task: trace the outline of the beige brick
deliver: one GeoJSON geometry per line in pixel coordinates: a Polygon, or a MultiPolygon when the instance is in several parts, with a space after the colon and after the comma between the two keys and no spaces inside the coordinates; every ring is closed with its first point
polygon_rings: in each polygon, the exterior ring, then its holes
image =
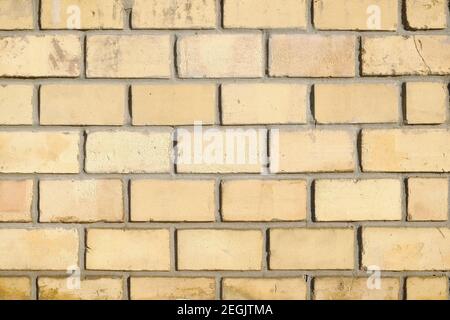
{"type": "Polygon", "coordinates": [[[80,136],[78,132],[28,132],[22,131],[20,132],[0,132],[0,172],[5,173],[79,173],[79,160],[78,162],[80,136]]]}
{"type": "Polygon", "coordinates": [[[390,123],[399,121],[399,90],[397,86],[393,84],[362,84],[352,83],[350,84],[318,84],[314,85],[314,104],[315,118],[317,122],[322,123],[390,123]]]}
{"type": "Polygon", "coordinates": [[[72,283],[73,279],[67,278],[57,278],[41,277],[38,279],[39,299],[42,300],[122,300],[123,294],[123,280],[120,278],[94,278],[82,279],[79,284],[81,286],[77,289],[72,283]],[[68,287],[68,285],[72,285],[74,287],[68,287]]]}
{"type": "Polygon", "coordinates": [[[121,180],[41,180],[39,184],[39,194],[40,198],[39,205],[40,214],[39,218],[40,222],[97,222],[101,221],[118,222],[123,220],[123,205],[122,184],[121,180]]]}
{"type": "Polygon", "coordinates": [[[372,265],[378,266],[383,270],[389,271],[418,270],[450,270],[450,228],[387,228],[378,227],[370,228],[368,227],[363,229],[362,235],[363,239],[363,248],[362,263],[365,268],[372,265]]]}
{"type": "Polygon", "coordinates": [[[31,282],[29,278],[25,277],[0,277],[0,300],[31,300],[31,282]]]}
{"type": "Polygon", "coordinates": [[[374,284],[370,278],[331,277],[320,277],[314,279],[314,299],[317,300],[398,300],[399,296],[400,286],[399,279],[395,278],[380,278],[380,288],[370,287],[374,284]]]}
{"type": "Polygon", "coordinates": [[[91,173],[95,172],[100,173],[156,173],[169,172],[171,163],[170,156],[172,145],[171,131],[168,129],[138,132],[136,131],[114,131],[93,132],[88,134],[86,146],[86,170],[91,173]]]}
{"type": "Polygon", "coordinates": [[[314,25],[317,29],[328,30],[383,30],[394,31],[397,29],[398,5],[398,1],[388,0],[314,0],[314,25]]]}
{"type": "Polygon", "coordinates": [[[0,30],[28,29],[33,29],[33,5],[32,1],[28,0],[2,0],[0,3],[0,30]]]}
{"type": "Polygon", "coordinates": [[[248,34],[210,34],[188,35],[180,37],[177,43],[177,58],[179,75],[183,78],[224,78],[235,77],[258,78],[263,76],[263,43],[261,33],[250,33],[248,34]]]}
{"type": "Polygon", "coordinates": [[[354,170],[354,139],[352,131],[332,130],[302,130],[280,129],[278,136],[273,130],[271,132],[270,147],[271,152],[274,156],[271,162],[271,172],[350,172],[354,170]],[[278,161],[276,156],[278,154],[278,161]]]}
{"type": "Polygon", "coordinates": [[[307,290],[305,280],[302,278],[225,278],[222,283],[223,283],[222,293],[225,300],[305,300],[307,290]]]}
{"type": "Polygon", "coordinates": [[[183,278],[179,277],[175,278],[163,277],[149,277],[145,278],[141,277],[130,277],[130,296],[132,300],[211,300],[215,300],[215,278],[183,278]]]}
{"type": "Polygon", "coordinates": [[[409,124],[438,124],[443,123],[447,120],[448,103],[449,99],[447,85],[440,82],[411,82],[406,84],[406,119],[409,124]]]}
{"type": "Polygon", "coordinates": [[[442,0],[409,0],[405,1],[406,7],[406,18],[407,26],[412,29],[445,29],[447,26],[447,17],[446,13],[447,11],[448,1],[442,0]]]}
{"type": "Polygon", "coordinates": [[[91,229],[87,231],[87,243],[86,268],[90,270],[127,270],[131,271],[148,270],[155,270],[168,271],[170,267],[169,232],[167,229],[156,229],[146,230],[140,229],[136,230],[108,229],[91,229]]]}
{"type": "Polygon", "coordinates": [[[179,0],[175,1],[155,0],[135,0],[132,12],[132,28],[139,29],[213,29],[216,25],[216,0],[179,0]]]}
{"type": "Polygon", "coordinates": [[[178,84],[174,85],[135,85],[132,89],[132,103],[133,125],[192,125],[196,122],[202,122],[203,125],[214,124],[216,121],[216,86],[213,84],[178,84]]]}
{"type": "Polygon", "coordinates": [[[308,94],[306,85],[296,84],[278,84],[272,83],[256,84],[251,83],[247,84],[226,84],[222,85],[222,118],[223,124],[285,124],[306,123],[306,114],[308,94]]]}
{"type": "Polygon", "coordinates": [[[34,93],[33,92],[33,86],[29,85],[0,85],[0,125],[31,125],[33,121],[33,106],[32,101],[34,93]]]}
{"type": "Polygon", "coordinates": [[[287,0],[283,1],[263,0],[228,0],[224,2],[224,28],[256,28],[260,29],[279,28],[297,28],[306,29],[306,0],[287,0]]]}
{"type": "Polygon", "coordinates": [[[40,91],[40,123],[44,125],[122,125],[124,121],[126,94],[126,88],[121,85],[97,85],[93,84],[71,85],[42,85],[40,91]]]}
{"type": "Polygon", "coordinates": [[[177,247],[178,253],[177,261],[179,270],[261,270],[262,265],[263,239],[262,231],[256,230],[202,230],[178,230],[177,235],[177,239],[178,243],[177,247]]]}
{"type": "Polygon", "coordinates": [[[167,78],[171,76],[171,40],[169,35],[93,35],[87,37],[87,67],[86,74],[88,78],[167,78]]]}
{"type": "Polygon", "coordinates": [[[410,178],[408,181],[408,220],[413,221],[444,221],[448,219],[448,207],[449,183],[447,179],[434,178],[410,178]]]}
{"type": "Polygon", "coordinates": [[[73,229],[2,229],[0,232],[0,270],[61,270],[65,271],[70,267],[78,265],[78,260],[79,238],[77,230],[73,229]]]}
{"type": "Polygon", "coordinates": [[[8,180],[0,180],[0,222],[27,222],[31,221],[31,211],[33,195],[33,180],[22,180],[18,181],[8,180]]]}
{"type": "Polygon", "coordinates": [[[448,294],[449,286],[449,281],[447,277],[408,277],[406,281],[406,295],[408,300],[447,300],[449,296],[448,294]]]}
{"type": "Polygon", "coordinates": [[[78,35],[26,35],[22,36],[0,37],[0,68],[0,77],[76,77],[80,76],[81,51],[81,43],[78,35]]]}
{"type": "Polygon", "coordinates": [[[372,130],[363,130],[362,139],[362,162],[363,170],[370,172],[376,171],[397,172],[450,172],[450,131],[443,129],[374,129],[372,130]]]}
{"type": "Polygon", "coordinates": [[[293,270],[297,269],[308,270],[331,269],[343,270],[346,269],[353,269],[354,265],[354,231],[351,229],[301,229],[270,229],[270,269],[275,270],[293,270]]]}
{"type": "Polygon", "coordinates": [[[364,37],[362,41],[362,71],[363,75],[450,75],[450,37],[443,35],[416,35],[414,36],[394,36],[372,37],[364,37]]]}
{"type": "Polygon", "coordinates": [[[357,180],[340,179],[336,180],[319,180],[315,182],[315,218],[319,221],[353,221],[376,220],[401,220],[402,216],[402,190],[401,181],[397,179],[377,179],[357,180]]]}
{"type": "Polygon", "coordinates": [[[301,180],[233,180],[231,181],[224,181],[222,184],[222,218],[226,221],[291,221],[306,220],[306,215],[307,189],[306,182],[301,180]]]}
{"type": "Polygon", "coordinates": [[[355,76],[355,50],[356,42],[354,36],[340,35],[326,36],[320,35],[281,34],[277,35],[271,35],[269,43],[269,70],[271,76],[278,77],[351,77],[355,76]]]}
{"type": "Polygon", "coordinates": [[[53,0],[43,0],[41,3],[41,19],[40,21],[42,29],[122,29],[124,20],[123,11],[122,0],[103,1],[105,0],[60,0],[56,2],[53,0]]]}
{"type": "Polygon", "coordinates": [[[131,221],[215,221],[215,180],[135,180],[131,182],[131,221]]]}

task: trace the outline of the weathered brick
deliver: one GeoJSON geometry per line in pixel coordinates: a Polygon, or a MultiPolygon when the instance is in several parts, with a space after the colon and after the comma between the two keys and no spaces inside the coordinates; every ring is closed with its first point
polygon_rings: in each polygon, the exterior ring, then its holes
{"type": "Polygon", "coordinates": [[[78,260],[79,238],[77,230],[73,229],[2,229],[0,232],[0,270],[65,270],[78,264],[78,260]]]}
{"type": "Polygon", "coordinates": [[[135,131],[119,131],[115,132],[111,131],[95,132],[89,133],[86,144],[86,170],[89,172],[106,173],[128,173],[161,172],[170,172],[170,156],[172,144],[171,131],[167,129],[160,130],[139,132],[135,131]]]}
{"type": "Polygon", "coordinates": [[[269,42],[269,71],[271,76],[278,77],[351,77],[355,76],[355,50],[356,42],[354,36],[332,35],[310,35],[280,34],[271,36],[269,42]]]}
{"type": "Polygon", "coordinates": [[[299,84],[282,84],[258,83],[256,84],[224,84],[221,91],[222,101],[222,120],[224,125],[235,124],[285,124],[306,123],[307,95],[307,86],[299,84]]]}
{"type": "Polygon", "coordinates": [[[29,278],[25,277],[0,277],[0,300],[31,300],[31,282],[29,278]]]}
{"type": "Polygon", "coordinates": [[[155,0],[135,0],[132,12],[132,26],[136,29],[213,29],[216,25],[216,0],[179,0],[175,1],[155,0]]]}
{"type": "Polygon", "coordinates": [[[101,221],[118,222],[123,220],[123,207],[122,184],[121,180],[41,180],[39,184],[39,195],[40,197],[39,206],[40,211],[39,222],[97,222],[101,221]]]}
{"type": "Polygon", "coordinates": [[[0,172],[5,173],[75,173],[79,172],[79,164],[78,160],[80,135],[76,132],[43,132],[21,131],[19,132],[0,132],[0,172]]]}
{"type": "Polygon", "coordinates": [[[306,182],[302,180],[229,180],[222,182],[222,218],[226,221],[292,221],[305,220],[306,216],[307,189],[306,182]]]}
{"type": "Polygon", "coordinates": [[[275,270],[290,270],[299,269],[303,270],[334,269],[338,270],[353,269],[354,265],[354,231],[351,229],[304,229],[271,229],[269,238],[270,240],[270,269],[275,270]]]}
{"type": "Polygon", "coordinates": [[[383,270],[401,271],[406,270],[450,270],[450,228],[410,228],[368,227],[363,229],[362,235],[363,239],[362,263],[364,267],[374,265],[378,266],[383,270]]]}
{"type": "Polygon", "coordinates": [[[42,85],[40,91],[40,123],[43,125],[122,125],[124,120],[126,93],[125,87],[121,85],[100,85],[92,84],[62,85],[56,84],[54,85],[42,85]]]}
{"type": "Polygon", "coordinates": [[[141,277],[130,277],[130,296],[132,300],[178,300],[182,299],[199,300],[215,300],[215,278],[195,278],[179,277],[175,278],[171,277],[149,277],[145,278],[141,277]]]}
{"type": "Polygon", "coordinates": [[[319,180],[315,182],[315,218],[319,221],[353,221],[376,220],[401,220],[402,216],[402,193],[401,181],[396,179],[382,179],[350,180],[339,179],[337,180],[319,180]]]}
{"type": "Polygon", "coordinates": [[[449,101],[447,85],[441,82],[411,82],[406,84],[406,119],[408,124],[438,124],[443,123],[447,120],[448,101],[449,101]]]}
{"type": "Polygon", "coordinates": [[[0,77],[76,77],[80,76],[81,52],[81,44],[79,36],[71,35],[25,35],[23,36],[6,36],[0,37],[0,68],[0,77]]]}
{"type": "Polygon", "coordinates": [[[33,29],[33,2],[29,0],[2,0],[0,3],[0,30],[29,29],[33,29]]]}
{"type": "Polygon", "coordinates": [[[408,220],[413,221],[444,221],[448,219],[448,207],[449,183],[447,178],[410,178],[408,181],[408,220]]]}
{"type": "Polygon", "coordinates": [[[371,172],[375,171],[398,172],[418,172],[422,171],[431,172],[450,172],[450,131],[442,129],[368,129],[363,131],[362,136],[362,166],[364,171],[371,172]]]}
{"type": "Polygon", "coordinates": [[[318,84],[314,85],[314,106],[315,118],[317,122],[326,124],[335,123],[385,123],[397,122],[399,119],[399,90],[397,86],[392,84],[370,84],[352,83],[350,84],[318,84]]]}
{"type": "Polygon", "coordinates": [[[29,85],[0,85],[0,125],[31,125],[33,121],[33,105],[32,101],[34,93],[33,92],[33,86],[29,85]]]}
{"type": "Polygon", "coordinates": [[[87,54],[86,52],[87,66],[86,75],[90,78],[167,78],[171,76],[170,58],[172,49],[169,35],[93,35],[87,37],[87,54]]]}
{"type": "Polygon", "coordinates": [[[0,222],[27,222],[31,221],[31,211],[33,195],[33,180],[21,180],[17,181],[9,180],[0,180],[0,222]]]}
{"type": "Polygon", "coordinates": [[[447,17],[446,10],[447,12],[448,1],[442,0],[409,0],[405,1],[406,19],[407,26],[412,29],[445,29],[447,26],[447,17]]]}
{"type": "Polygon", "coordinates": [[[261,33],[250,33],[248,34],[209,34],[189,35],[181,36],[177,42],[178,66],[178,71],[181,78],[224,78],[235,77],[258,78],[263,76],[263,43],[261,33]]]}
{"type": "Polygon", "coordinates": [[[262,265],[263,239],[262,231],[256,230],[221,230],[215,229],[203,230],[200,229],[196,230],[178,230],[177,234],[178,270],[261,270],[262,265]]]}
{"type": "Polygon", "coordinates": [[[132,89],[132,112],[134,125],[192,125],[196,122],[202,122],[203,125],[214,124],[216,121],[216,86],[213,84],[177,84],[175,85],[135,85],[132,89]]]}
{"type": "Polygon", "coordinates": [[[131,184],[131,221],[215,221],[215,180],[134,180],[131,184]]]}
{"type": "Polygon", "coordinates": [[[224,28],[256,28],[260,29],[279,28],[295,28],[306,29],[306,0],[287,0],[283,1],[263,0],[225,0],[223,10],[224,18],[224,28]]]}
{"type": "Polygon", "coordinates": [[[406,296],[408,300],[447,300],[449,296],[449,279],[446,277],[408,277],[406,281],[406,296]]]}

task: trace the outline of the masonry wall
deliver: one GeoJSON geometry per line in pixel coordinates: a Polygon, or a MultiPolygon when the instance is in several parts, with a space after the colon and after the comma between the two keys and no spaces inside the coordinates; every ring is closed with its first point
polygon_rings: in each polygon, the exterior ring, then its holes
{"type": "Polygon", "coordinates": [[[449,2],[445,0],[136,0],[132,1],[62,0],[0,0],[0,299],[449,299],[450,227],[449,217],[450,125],[449,96],[450,63],[449,2]],[[257,163],[180,163],[180,136],[194,131],[194,123],[201,123],[222,139],[229,128],[263,132],[258,138],[257,163]]]}

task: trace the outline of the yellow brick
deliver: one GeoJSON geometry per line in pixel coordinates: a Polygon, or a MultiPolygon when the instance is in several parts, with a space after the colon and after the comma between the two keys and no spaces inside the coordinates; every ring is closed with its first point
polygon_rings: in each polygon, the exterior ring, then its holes
{"type": "Polygon", "coordinates": [[[406,283],[406,295],[408,300],[447,300],[449,296],[448,294],[449,286],[449,279],[446,277],[408,277],[406,283]]]}
{"type": "Polygon", "coordinates": [[[85,84],[83,85],[43,85],[40,90],[40,123],[44,125],[122,125],[124,121],[126,94],[125,86],[120,85],[97,85],[85,84]]]}
{"type": "Polygon", "coordinates": [[[123,280],[120,278],[94,278],[82,279],[79,283],[79,288],[76,287],[77,283],[72,278],[55,278],[41,277],[38,279],[39,297],[40,300],[122,300],[123,294],[123,280]]]}
{"type": "Polygon", "coordinates": [[[306,182],[302,180],[234,180],[232,181],[224,181],[222,184],[222,216],[225,221],[292,221],[305,220],[306,216],[307,189],[306,182]]]}
{"type": "Polygon", "coordinates": [[[28,29],[33,29],[33,2],[30,0],[2,0],[0,4],[0,30],[28,29]]]}
{"type": "Polygon", "coordinates": [[[307,290],[305,280],[302,278],[225,278],[223,281],[223,299],[228,300],[305,300],[307,290]]]}
{"type": "Polygon", "coordinates": [[[95,35],[87,37],[87,68],[86,75],[90,78],[143,78],[147,77],[158,78],[166,78],[170,77],[171,71],[170,65],[172,49],[170,35],[127,35],[123,36],[113,35],[95,35]]]}
{"type": "Polygon", "coordinates": [[[317,29],[328,30],[385,30],[394,31],[397,29],[398,5],[398,1],[388,0],[314,0],[314,24],[317,29]]]}
{"type": "Polygon", "coordinates": [[[383,270],[401,271],[406,270],[450,270],[450,228],[444,228],[370,228],[368,227],[363,229],[363,248],[362,263],[365,268],[373,265],[378,266],[383,270]]]}
{"type": "Polygon", "coordinates": [[[122,173],[169,172],[171,163],[170,156],[172,145],[171,131],[168,129],[160,129],[158,130],[138,132],[132,131],[114,131],[93,132],[88,135],[86,146],[86,169],[88,172],[109,173],[122,173]]]}
{"type": "Polygon", "coordinates": [[[351,77],[355,76],[355,50],[356,42],[353,36],[345,36],[339,35],[327,36],[319,35],[272,35],[270,38],[269,65],[270,75],[276,77],[351,77]]]}
{"type": "Polygon", "coordinates": [[[450,37],[443,35],[435,35],[431,36],[425,35],[417,35],[413,36],[398,36],[366,37],[362,39],[362,71],[363,75],[450,75],[450,37]]]}
{"type": "Polygon", "coordinates": [[[123,207],[122,184],[121,180],[41,180],[39,184],[40,205],[40,222],[96,222],[101,221],[118,222],[123,220],[123,207]]]}
{"type": "Polygon", "coordinates": [[[202,122],[203,125],[214,124],[216,116],[216,86],[213,84],[200,85],[194,84],[180,84],[176,85],[134,85],[132,91],[133,125],[193,125],[195,121],[202,122]]]}
{"type": "Polygon", "coordinates": [[[92,270],[131,270],[135,271],[144,270],[155,270],[168,271],[170,267],[169,231],[165,229],[158,229],[146,230],[140,229],[136,230],[106,229],[91,229],[87,231],[87,243],[86,268],[92,270]]]}
{"type": "Polygon", "coordinates": [[[364,171],[372,172],[375,171],[398,172],[419,172],[423,171],[436,172],[450,172],[450,131],[443,129],[412,129],[408,130],[404,129],[374,129],[372,130],[364,130],[362,136],[362,163],[364,171]]]}
{"type": "Polygon", "coordinates": [[[33,121],[33,106],[32,101],[34,93],[33,92],[33,86],[29,85],[6,85],[4,86],[0,86],[0,125],[31,125],[33,121]]]}
{"type": "Polygon", "coordinates": [[[78,264],[78,257],[79,241],[78,232],[74,229],[2,229],[0,232],[0,270],[66,270],[78,264]]]}
{"type": "Polygon", "coordinates": [[[0,300],[31,300],[31,282],[29,278],[23,277],[0,277],[0,300]]]}
{"type": "Polygon", "coordinates": [[[79,172],[79,163],[78,161],[79,147],[78,143],[80,138],[78,132],[33,132],[0,132],[0,172],[5,173],[75,173],[79,172]]]}
{"type": "Polygon", "coordinates": [[[0,222],[7,222],[11,221],[18,222],[27,222],[31,221],[31,211],[33,195],[33,180],[22,180],[18,181],[8,180],[0,180],[0,222]]]}
{"type": "Polygon", "coordinates": [[[215,180],[136,180],[131,182],[131,221],[215,221],[215,180]]]}
{"type": "Polygon", "coordinates": [[[272,158],[271,167],[271,172],[350,172],[354,170],[354,138],[352,132],[339,130],[294,130],[286,129],[279,131],[278,138],[272,129],[270,142],[271,146],[271,154],[273,154],[275,159],[278,153],[278,163],[272,158]]]}
{"type": "Polygon", "coordinates": [[[448,1],[442,0],[409,0],[405,1],[406,7],[406,17],[408,27],[412,29],[445,29],[447,26],[447,17],[446,13],[447,11],[448,1]]]}
{"type": "Polygon", "coordinates": [[[222,85],[222,118],[223,124],[285,124],[306,123],[307,93],[307,86],[298,84],[273,84],[265,83],[263,84],[228,84],[222,85]]]}
{"type": "Polygon", "coordinates": [[[0,68],[0,77],[78,77],[80,74],[81,52],[81,46],[80,37],[73,35],[26,35],[24,36],[0,37],[0,68]]]}
{"type": "Polygon", "coordinates": [[[314,109],[317,122],[322,123],[373,123],[396,122],[399,120],[399,90],[396,85],[386,84],[361,84],[353,83],[351,84],[316,84],[314,87],[314,109]]]}
{"type": "Polygon", "coordinates": [[[43,0],[41,3],[41,29],[123,29],[123,11],[122,1],[118,0],[107,1],[101,0],[59,0],[55,2],[54,0],[43,0]]]}
{"type": "Polygon", "coordinates": [[[447,120],[448,101],[449,101],[447,85],[440,82],[412,82],[406,84],[406,119],[409,124],[438,124],[443,123],[447,120]]]}
{"type": "Polygon", "coordinates": [[[183,278],[179,277],[175,278],[163,277],[150,277],[146,278],[138,277],[131,277],[130,282],[130,296],[132,300],[211,300],[215,300],[215,278],[183,278]]]}
{"type": "Polygon", "coordinates": [[[314,279],[314,299],[317,300],[398,300],[399,296],[400,286],[399,279],[393,278],[383,278],[379,279],[380,283],[380,288],[372,287],[373,284],[370,278],[331,277],[320,277],[314,279]]]}
{"type": "Polygon", "coordinates": [[[211,34],[189,35],[183,36],[179,38],[177,45],[178,59],[177,57],[179,75],[183,78],[221,78],[238,77],[255,78],[263,76],[263,43],[261,33],[251,33],[249,34],[211,34]]]}
{"type": "Polygon", "coordinates": [[[256,28],[260,29],[279,28],[297,28],[306,29],[306,0],[286,0],[282,1],[264,0],[228,0],[224,2],[224,26],[227,28],[256,28]]]}
{"type": "Polygon", "coordinates": [[[261,270],[262,265],[263,239],[262,231],[256,230],[213,230],[180,230],[177,232],[178,270],[261,270]]]}
{"type": "Polygon", "coordinates": [[[401,181],[396,179],[378,179],[356,180],[340,180],[319,180],[315,182],[315,218],[319,221],[353,221],[376,220],[401,220],[402,216],[402,208],[401,181]]]}
{"type": "Polygon", "coordinates": [[[354,231],[351,229],[270,229],[270,269],[275,270],[293,270],[298,269],[307,270],[330,269],[344,270],[345,269],[353,269],[354,265],[354,231]]]}
{"type": "Polygon", "coordinates": [[[136,29],[143,29],[147,28],[152,29],[213,29],[216,25],[216,0],[179,0],[175,1],[157,0],[135,0],[132,12],[132,26],[136,29]]]}
{"type": "Polygon", "coordinates": [[[449,184],[448,179],[411,178],[408,181],[408,220],[413,221],[444,221],[448,219],[448,206],[449,184]]]}

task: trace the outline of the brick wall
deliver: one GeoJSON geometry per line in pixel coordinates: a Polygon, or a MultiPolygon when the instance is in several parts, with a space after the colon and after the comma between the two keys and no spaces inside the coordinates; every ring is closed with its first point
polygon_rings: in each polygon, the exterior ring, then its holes
{"type": "MultiPolygon", "coordinates": [[[[450,52],[449,1],[443,0],[137,0],[0,0],[0,299],[449,299],[450,264],[449,177],[450,169],[450,117],[449,106],[450,52]],[[180,147],[183,142],[195,149],[197,142],[189,140],[200,121],[210,140],[226,138],[230,128],[248,136],[258,131],[258,146],[247,150],[256,162],[227,161],[230,151],[212,157],[218,161],[179,162],[188,152],[180,147]]],[[[211,148],[203,144],[194,156],[208,154],[211,148]]]]}

